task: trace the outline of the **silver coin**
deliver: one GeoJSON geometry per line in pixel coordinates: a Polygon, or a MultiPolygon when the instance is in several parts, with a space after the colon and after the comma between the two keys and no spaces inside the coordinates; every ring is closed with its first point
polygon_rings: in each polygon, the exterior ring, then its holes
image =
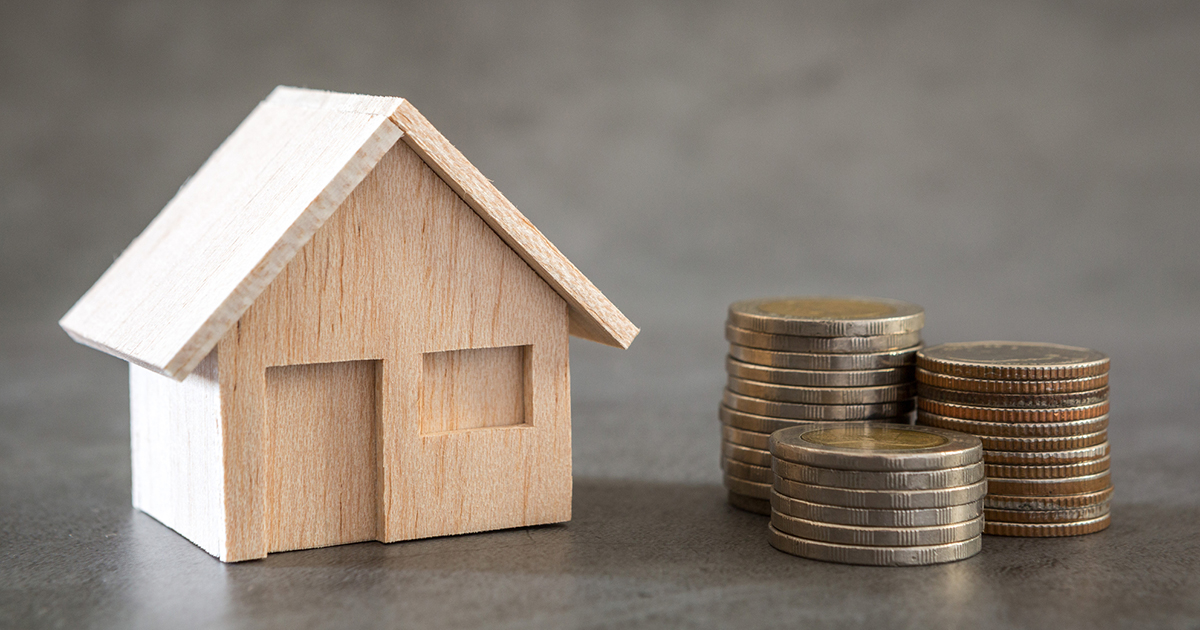
{"type": "Polygon", "coordinates": [[[741,495],[765,500],[769,500],[772,487],[771,483],[762,483],[747,480],[725,473],[723,476],[723,482],[728,491],[736,493],[741,495]]]}
{"type": "Polygon", "coordinates": [[[722,424],[734,428],[768,435],[777,430],[796,426],[817,424],[822,421],[797,420],[760,415],[736,410],[722,404],[719,409],[719,416],[722,424]]]}
{"type": "Polygon", "coordinates": [[[779,531],[809,540],[850,545],[898,547],[908,547],[954,543],[974,538],[983,532],[984,518],[980,516],[968,521],[954,524],[908,528],[867,527],[821,523],[773,512],[771,516],[771,524],[779,531]]]}
{"type": "Polygon", "coordinates": [[[727,500],[730,505],[741,510],[762,515],[769,516],[771,512],[771,505],[769,501],[744,495],[729,491],[727,495],[727,500]]]}
{"type": "Polygon", "coordinates": [[[851,354],[872,353],[911,347],[921,343],[920,331],[864,337],[809,337],[771,334],[757,332],[726,324],[726,340],[734,344],[776,351],[824,354],[851,354]]]}
{"type": "Polygon", "coordinates": [[[726,458],[722,458],[722,470],[728,475],[749,481],[758,483],[771,484],[774,478],[774,474],[769,466],[760,466],[726,458]]]}
{"type": "Polygon", "coordinates": [[[884,403],[865,405],[822,405],[776,402],[738,394],[725,389],[722,401],[726,406],[735,410],[762,416],[796,420],[868,420],[888,418],[894,418],[908,413],[915,408],[915,403],[910,400],[891,403],[884,403]]]}
{"type": "Polygon", "coordinates": [[[735,428],[724,423],[721,428],[722,439],[727,442],[756,449],[769,452],[769,433],[744,430],[735,428]]]}
{"type": "Polygon", "coordinates": [[[769,542],[775,548],[788,554],[811,559],[848,564],[883,566],[909,566],[928,565],[962,560],[978,554],[982,547],[981,536],[966,541],[947,544],[911,547],[873,547],[835,544],[809,540],[781,532],[773,526],[769,526],[769,542]]]}
{"type": "Polygon", "coordinates": [[[924,309],[916,304],[889,299],[853,296],[798,296],[755,299],[735,302],[729,306],[729,320],[739,326],[752,330],[770,333],[818,337],[871,336],[920,330],[924,323],[924,309]]]}
{"type": "Polygon", "coordinates": [[[1094,506],[1101,503],[1106,503],[1111,500],[1114,490],[1111,485],[1102,490],[1072,495],[1046,496],[1025,496],[1003,495],[993,493],[985,497],[985,509],[1037,511],[1053,511],[1094,506]]]}
{"type": "Polygon", "coordinates": [[[788,497],[772,490],[770,502],[773,510],[788,515],[813,521],[870,527],[917,527],[958,523],[976,518],[983,513],[983,498],[971,503],[941,508],[911,509],[875,509],[851,508],[819,504],[788,497]]]}
{"type": "Polygon", "coordinates": [[[904,367],[869,370],[844,370],[840,371],[788,369],[763,366],[740,361],[729,355],[726,359],[726,370],[729,375],[748,380],[774,384],[811,387],[864,387],[903,384],[910,384],[915,382],[913,367],[904,367]]]}
{"type": "Polygon", "coordinates": [[[1080,378],[1107,373],[1109,368],[1109,357],[1091,349],[1041,343],[992,341],[950,343],[933,346],[922,352],[918,360],[920,367],[932,372],[967,378],[1003,380],[1056,380],[1080,378]]]}
{"type": "Polygon", "coordinates": [[[1076,436],[1090,434],[1106,429],[1110,420],[1107,415],[1087,419],[1058,422],[1016,423],[974,421],[939,415],[920,410],[917,415],[917,423],[924,425],[981,436],[1013,437],[1032,438],[1076,436]]]}
{"type": "Polygon", "coordinates": [[[1108,488],[1112,485],[1110,470],[1104,470],[1102,472],[1074,477],[1046,479],[1029,479],[989,478],[988,483],[995,494],[1006,496],[1031,496],[1042,497],[1051,496],[1074,495],[1097,492],[1108,488]]]}
{"type": "Polygon", "coordinates": [[[911,383],[906,384],[864,387],[837,388],[819,387],[806,387],[774,384],[742,379],[734,376],[729,376],[727,382],[728,389],[742,395],[780,402],[841,405],[852,404],[874,404],[910,400],[915,396],[915,385],[911,383]]]}
{"type": "Polygon", "coordinates": [[[913,509],[940,508],[976,502],[987,493],[986,479],[963,487],[944,489],[903,491],[893,490],[861,490],[837,488],[800,483],[776,476],[773,484],[775,491],[783,495],[812,503],[857,508],[884,509],[913,509]]]}
{"type": "Polygon", "coordinates": [[[851,371],[897,368],[913,369],[916,353],[923,347],[919,344],[910,347],[874,353],[832,354],[789,352],[781,352],[749,347],[737,344],[730,344],[729,356],[739,361],[769,367],[805,370],[851,371]]]}
{"type": "MultiPolygon", "coordinates": [[[[783,428],[824,424],[829,421],[809,420],[797,420],[778,418],[747,413],[732,409],[720,404],[719,415],[723,426],[754,433],[769,437],[770,433],[783,428]]],[[[895,423],[908,425],[912,423],[912,418],[910,414],[890,418],[876,419],[872,422],[895,423]]],[[[764,445],[763,449],[770,448],[764,445]]]]}
{"type": "Polygon", "coordinates": [[[1028,537],[1059,537],[1083,535],[1098,532],[1108,528],[1111,523],[1111,514],[1105,514],[1097,518],[1087,520],[1065,523],[1015,523],[996,521],[988,521],[985,525],[984,533],[990,535],[1028,537]]]}
{"type": "Polygon", "coordinates": [[[757,466],[770,467],[772,458],[769,451],[752,448],[730,443],[726,441],[722,441],[721,448],[721,453],[724,458],[733,460],[757,466]]]}
{"type": "Polygon", "coordinates": [[[1026,510],[984,509],[985,517],[988,521],[1017,523],[1070,523],[1098,518],[1110,513],[1110,500],[1088,506],[1057,510],[1044,510],[1040,511],[1026,510]]]}
{"type": "MultiPolygon", "coordinates": [[[[1090,461],[1102,458],[1109,455],[1109,443],[1107,440],[1102,443],[1077,449],[1034,452],[984,450],[984,461],[989,464],[1030,465],[1056,465],[1090,461]]],[[[769,449],[769,443],[766,447],[760,446],[755,447],[769,449]]]]}
{"type": "Polygon", "coordinates": [[[973,464],[982,461],[982,445],[977,437],[933,427],[875,423],[829,423],[824,425],[789,428],[773,433],[770,440],[772,454],[779,458],[812,466],[862,471],[893,471],[938,470],[973,464]]]}
{"type": "Polygon", "coordinates": [[[1110,466],[1110,455],[1089,461],[1064,464],[1016,465],[994,464],[985,464],[985,472],[989,478],[1004,479],[1052,479],[1074,477],[1099,473],[1108,470],[1110,466]]]}
{"type": "Polygon", "coordinates": [[[1107,441],[1107,431],[1103,430],[1095,433],[1073,436],[1068,436],[1037,438],[987,436],[982,435],[978,436],[983,444],[985,451],[1002,451],[1009,452],[1020,451],[1039,452],[1062,451],[1097,445],[1107,441]]]}
{"type": "Polygon", "coordinates": [[[917,392],[920,397],[947,403],[976,407],[1014,409],[1051,409],[1072,408],[1093,405],[1108,400],[1109,390],[1107,386],[1091,390],[1065,393],[1043,394],[1006,394],[975,392],[940,388],[918,382],[917,392]]]}
{"type": "Polygon", "coordinates": [[[918,490],[952,488],[976,483],[985,477],[985,468],[983,462],[958,467],[936,470],[895,472],[865,471],[815,467],[791,462],[775,457],[771,467],[776,475],[805,484],[853,489],[890,490],[918,490]]]}

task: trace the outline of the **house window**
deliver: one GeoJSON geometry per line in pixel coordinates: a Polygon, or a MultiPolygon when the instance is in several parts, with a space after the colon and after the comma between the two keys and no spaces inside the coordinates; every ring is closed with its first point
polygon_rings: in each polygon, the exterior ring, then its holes
{"type": "Polygon", "coordinates": [[[530,406],[529,396],[532,391],[530,363],[531,346],[492,347],[427,353],[422,356],[423,368],[419,405],[422,435],[465,430],[528,425],[530,406]]]}

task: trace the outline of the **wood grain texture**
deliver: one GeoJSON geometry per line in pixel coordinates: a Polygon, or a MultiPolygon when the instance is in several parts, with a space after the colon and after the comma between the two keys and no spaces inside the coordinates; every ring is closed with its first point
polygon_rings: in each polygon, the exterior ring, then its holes
{"type": "Polygon", "coordinates": [[[624,349],[639,330],[462,155],[404,99],[344,94],[279,87],[240,125],[95,284],[59,322],[75,340],[179,380],[185,378],[400,137],[551,287],[570,304],[570,333],[624,349]]]}
{"type": "Polygon", "coordinates": [[[221,411],[216,352],[212,352],[185,381],[180,382],[131,364],[130,375],[131,448],[132,462],[132,505],[188,538],[213,555],[224,559],[226,541],[221,411]]]}
{"type": "Polygon", "coordinates": [[[59,322],[75,340],[179,380],[186,377],[402,134],[385,116],[339,110],[285,106],[269,100],[259,104],[93,286],[59,322]]]}
{"type": "Polygon", "coordinates": [[[527,390],[531,389],[527,347],[512,347],[457,350],[424,354],[418,412],[423,436],[444,432],[527,424],[527,390]]]}
{"type": "Polygon", "coordinates": [[[379,361],[379,540],[391,541],[564,521],[570,518],[571,477],[568,348],[568,305],[404,143],[398,143],[277,277],[219,344],[222,416],[228,419],[224,436],[228,561],[262,557],[271,547],[265,498],[272,437],[266,427],[264,374],[272,366],[371,359],[379,361]],[[528,364],[526,424],[421,435],[420,397],[426,352],[524,346],[528,364]]]}
{"type": "Polygon", "coordinates": [[[616,347],[627,348],[639,331],[542,233],[519,212],[512,203],[408,102],[402,101],[392,116],[392,121],[405,132],[403,140],[424,159],[461,198],[465,201],[548,283],[571,305],[571,334],[616,347]]]}
{"type": "Polygon", "coordinates": [[[376,539],[379,514],[377,444],[378,423],[377,402],[378,361],[351,361],[271,367],[266,370],[265,413],[267,426],[266,479],[266,514],[269,551],[313,548],[376,539]]]}

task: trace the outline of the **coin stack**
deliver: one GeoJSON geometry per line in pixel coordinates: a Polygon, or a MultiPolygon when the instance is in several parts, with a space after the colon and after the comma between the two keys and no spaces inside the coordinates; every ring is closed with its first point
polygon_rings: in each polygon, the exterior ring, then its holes
{"type": "Polygon", "coordinates": [[[776,432],[769,438],[774,475],[769,543],[783,552],[814,559],[854,564],[883,565],[924,565],[960,560],[979,553],[984,524],[982,499],[986,491],[981,441],[973,436],[931,427],[855,422],[794,427],[776,432]]]}
{"type": "Polygon", "coordinates": [[[1097,532],[1109,527],[1112,490],[1108,439],[1108,357],[1094,350],[1053,344],[990,342],[940,344],[918,352],[918,424],[972,433],[982,439],[989,493],[985,499],[986,534],[1039,537],[1068,536],[1097,532]]]}
{"type": "Polygon", "coordinates": [[[920,347],[925,311],[918,305],[894,300],[858,297],[787,297],[740,301],[730,305],[725,337],[732,343],[725,365],[729,376],[720,409],[722,428],[722,468],[731,506],[763,514],[770,514],[771,459],[767,439],[775,430],[817,422],[859,420],[910,422],[915,392],[915,353],[920,347]]]}

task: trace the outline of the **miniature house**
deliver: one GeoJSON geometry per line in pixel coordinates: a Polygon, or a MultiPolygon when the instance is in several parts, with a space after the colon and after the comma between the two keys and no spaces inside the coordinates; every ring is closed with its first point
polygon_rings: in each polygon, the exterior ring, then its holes
{"type": "Polygon", "coordinates": [[[572,487],[568,334],[624,348],[639,331],[419,113],[405,100],[279,87],[255,109],[59,323],[75,340],[130,362],[133,504],[225,562],[259,558],[273,552],[372,540],[388,542],[570,520],[572,487]]]}

